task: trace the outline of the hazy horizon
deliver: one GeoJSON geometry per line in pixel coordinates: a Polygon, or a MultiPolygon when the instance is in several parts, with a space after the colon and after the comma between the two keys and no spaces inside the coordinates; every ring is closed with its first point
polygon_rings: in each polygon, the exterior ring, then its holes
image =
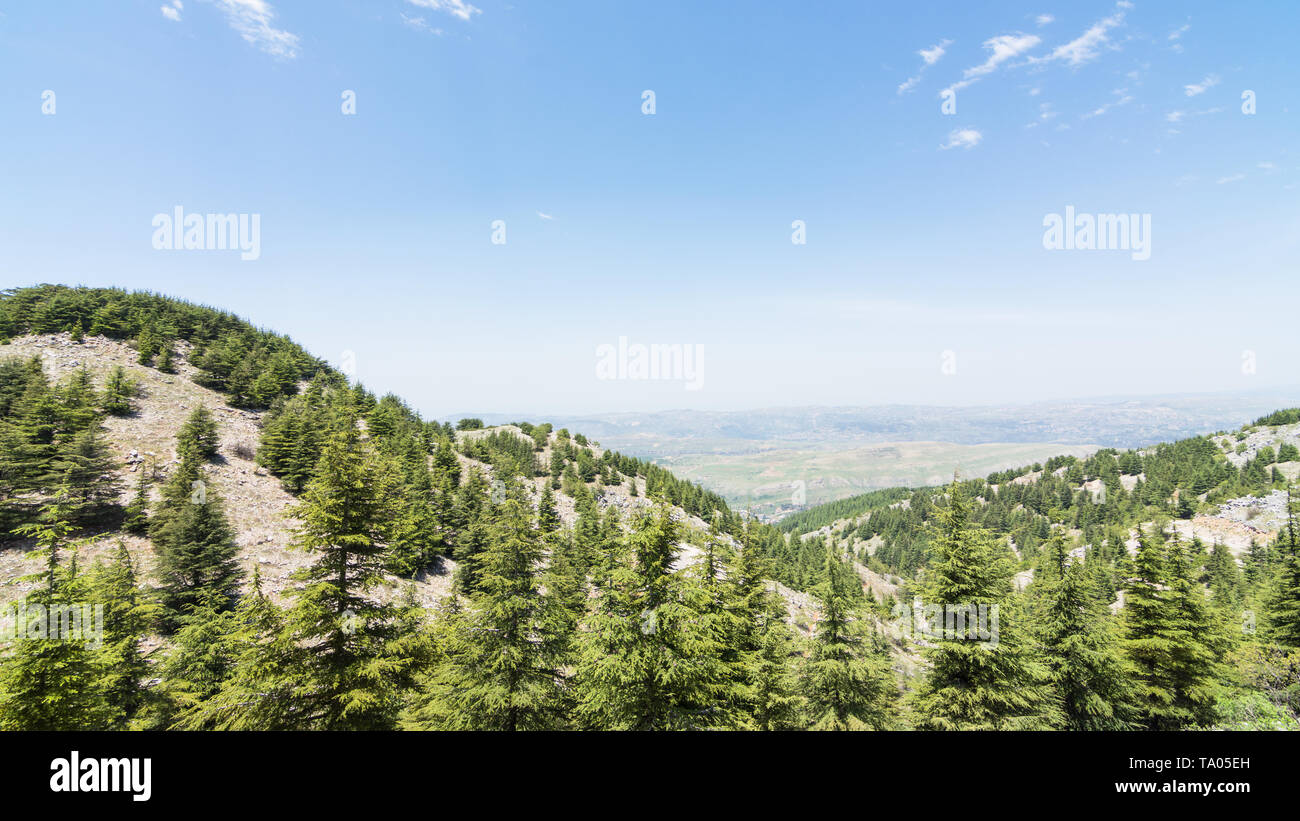
{"type": "Polygon", "coordinates": [[[50,282],[145,289],[225,309],[289,336],[379,393],[396,392],[425,414],[442,417],[472,408],[546,408],[556,414],[821,406],[1018,404],[1078,397],[1275,389],[1292,382],[1300,343],[1280,307],[1300,300],[1295,134],[1300,133],[1291,38],[1300,7],[1232,8],[1212,3],[1084,2],[1047,13],[1039,2],[950,7],[941,17],[915,6],[756,7],[745,15],[685,1],[636,6],[579,1],[560,7],[385,1],[370,4],[282,1],[117,7],[106,4],[14,7],[0,16],[0,102],[10,113],[0,171],[12,194],[0,204],[0,287],[50,282]],[[174,249],[181,215],[257,217],[257,236],[237,249],[174,249]],[[692,366],[666,379],[643,379],[618,351],[640,345],[683,345],[692,366]],[[1052,222],[1065,215],[1115,247],[1087,250],[1082,226],[1054,246],[1052,222]]]}
{"type": "Polygon", "coordinates": [[[575,417],[697,412],[718,414],[823,409],[831,410],[880,409],[894,407],[915,407],[945,409],[1013,407],[1075,403],[1088,404],[1112,404],[1124,402],[1154,403],[1160,400],[1170,400],[1220,396],[1225,398],[1263,394],[1292,395],[1295,401],[1300,401],[1300,383],[1272,387],[1232,389],[1214,391],[1149,394],[1129,394],[1064,397],[1016,402],[927,403],[885,402],[869,404],[831,405],[800,404],[708,409],[684,407],[670,407],[651,411],[641,410],[597,411],[589,413],[565,413],[545,411],[464,411],[430,417],[453,422],[464,418],[513,416],[522,421],[546,420],[547,415],[575,417]]]}

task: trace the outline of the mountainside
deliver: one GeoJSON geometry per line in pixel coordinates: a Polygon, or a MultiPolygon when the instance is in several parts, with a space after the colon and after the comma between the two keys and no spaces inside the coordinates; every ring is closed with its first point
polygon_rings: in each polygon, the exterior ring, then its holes
{"type": "Polygon", "coordinates": [[[1290,489],[1300,474],[1300,409],[1274,412],[1238,429],[1130,449],[1092,448],[941,485],[886,488],[793,513],[775,527],[734,511],[720,494],[553,423],[424,420],[395,395],[377,397],[292,343],[221,312],[149,294],[44,286],[0,295],[0,728],[15,729],[1071,729],[1296,728],[1296,682],[1283,673],[1300,643],[1300,522],[1290,489]],[[67,612],[103,607],[89,639],[67,612]]]}
{"type": "MultiPolygon", "coordinates": [[[[1094,553],[1121,564],[1110,584],[1117,590],[1122,582],[1123,562],[1134,555],[1143,533],[1153,531],[1190,541],[1198,555],[1221,546],[1248,575],[1258,574],[1265,551],[1280,538],[1290,516],[1287,489],[1300,478],[1300,421],[1289,411],[1267,415],[1230,433],[1223,432],[1122,452],[1107,448],[1083,459],[1068,455],[960,483],[977,503],[973,519],[1009,543],[1019,563],[1018,585],[1029,584],[1051,538],[1062,536],[1067,550],[1081,558],[1094,553]]],[[[936,510],[951,491],[947,485],[886,489],[836,501],[792,514],[778,526],[805,539],[829,540],[881,575],[913,577],[924,571],[931,547],[929,528],[936,510]]]]}
{"type": "Polygon", "coordinates": [[[976,445],[955,445],[950,443],[911,441],[854,447],[820,448],[812,450],[773,448],[750,454],[703,454],[663,457],[655,461],[681,476],[717,491],[733,506],[747,511],[765,521],[779,521],[784,515],[875,488],[939,484],[957,472],[976,475],[1062,455],[1085,457],[1096,450],[1097,446],[1050,443],[1012,443],[994,442],[976,445]]]}
{"type": "MultiPolygon", "coordinates": [[[[204,407],[213,413],[219,438],[218,453],[207,468],[206,481],[224,497],[247,579],[258,569],[266,591],[278,596],[293,586],[292,574],[306,565],[306,555],[290,549],[296,520],[286,515],[296,498],[255,457],[268,411],[233,407],[228,397],[194,382],[200,371],[188,361],[194,346],[183,340],[175,343],[171,374],[138,364],[139,351],[129,344],[98,335],[75,340],[65,333],[20,336],[0,346],[0,361],[38,358],[51,381],[62,381],[85,368],[96,384],[103,384],[114,367],[121,367],[137,387],[130,415],[106,417],[107,442],[119,475],[121,492],[117,500],[123,507],[130,502],[135,476],[148,471],[156,486],[163,483],[181,461],[176,449],[177,436],[191,411],[204,407]]],[[[40,560],[19,549],[0,550],[0,605],[25,596],[39,582],[22,578],[40,568],[40,560]]],[[[117,539],[125,540],[143,575],[151,574],[154,556],[146,538],[111,529],[85,543],[81,556],[89,561],[106,556],[117,539]]],[[[647,478],[633,475],[639,493],[632,496],[627,485],[598,486],[594,499],[601,512],[612,507],[626,517],[655,505],[646,494],[647,478]]],[[[442,556],[413,579],[420,602],[430,606],[450,592],[456,561],[442,556]]],[[[535,440],[514,424],[452,432],[457,445],[478,442],[496,434],[514,437],[532,447],[535,440]]],[[[578,520],[575,499],[561,488],[554,491],[554,506],[562,523],[571,526],[578,520]]],[[[490,457],[482,461],[460,454],[456,457],[463,470],[479,470],[490,484],[494,471],[490,457]]],[[[673,514],[693,533],[708,531],[708,522],[673,505],[673,514]]],[[[549,432],[546,445],[537,451],[538,461],[549,465],[559,433],[549,432]]],[[[390,573],[385,594],[390,597],[412,581],[390,573]]],[[[534,505],[551,478],[544,476],[528,480],[534,505]]],[[[689,541],[683,543],[683,563],[689,563],[699,552],[689,541]]],[[[606,451],[593,442],[586,449],[595,464],[606,451]]]]}

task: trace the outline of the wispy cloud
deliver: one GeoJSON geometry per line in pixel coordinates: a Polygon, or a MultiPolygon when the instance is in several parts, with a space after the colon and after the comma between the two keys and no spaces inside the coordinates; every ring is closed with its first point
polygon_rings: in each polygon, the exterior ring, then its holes
{"type": "Polygon", "coordinates": [[[404,13],[400,13],[403,24],[409,28],[419,31],[425,31],[437,35],[442,35],[444,31],[440,28],[432,27],[423,16],[409,16],[404,13]]]}
{"type": "Polygon", "coordinates": [[[1225,110],[1221,107],[1214,107],[1206,109],[1192,111],[1182,110],[1177,110],[1167,113],[1165,118],[1167,122],[1173,123],[1177,123],[1189,117],[1199,117],[1219,113],[1225,110]]]}
{"type": "Polygon", "coordinates": [[[229,24],[245,41],[266,53],[279,58],[292,59],[298,55],[299,37],[294,34],[271,25],[276,15],[271,5],[263,0],[211,0],[226,16],[229,24]]]}
{"type": "Polygon", "coordinates": [[[918,73],[898,86],[897,93],[901,95],[911,90],[919,83],[926,68],[936,63],[945,55],[947,47],[954,41],[945,39],[931,47],[919,50],[917,54],[923,58],[923,65],[918,73]]]}
{"type": "Polygon", "coordinates": [[[1219,76],[1211,74],[1207,76],[1199,83],[1189,84],[1184,86],[1186,96],[1190,97],[1199,95],[1219,83],[1219,76]]]}
{"type": "Polygon", "coordinates": [[[549,214],[539,211],[537,211],[537,216],[543,220],[551,221],[555,219],[555,217],[549,214]]]}
{"type": "Polygon", "coordinates": [[[1053,110],[1051,102],[1044,102],[1039,104],[1039,112],[1037,120],[1026,124],[1025,128],[1034,128],[1043,123],[1060,115],[1058,111],[1053,110]]]}
{"type": "Polygon", "coordinates": [[[179,22],[181,18],[180,12],[184,9],[181,0],[173,0],[170,4],[160,7],[161,12],[164,17],[175,22],[179,22]]]}
{"type": "Polygon", "coordinates": [[[944,39],[943,41],[927,49],[922,49],[917,52],[923,59],[926,66],[933,65],[945,54],[947,46],[953,42],[948,39],[944,39]]]}
{"type": "Polygon", "coordinates": [[[1242,173],[1232,175],[1219,178],[1216,183],[1221,185],[1236,182],[1245,179],[1246,174],[1242,173]]]}
{"type": "Polygon", "coordinates": [[[1045,26],[1055,21],[1054,15],[1049,14],[1041,14],[1036,17],[1036,24],[1040,27],[1045,26]]]}
{"type": "Polygon", "coordinates": [[[952,131],[949,135],[948,142],[940,146],[940,150],[945,150],[959,147],[968,149],[973,147],[982,141],[982,134],[977,130],[970,128],[965,128],[952,131]]]}
{"type": "Polygon", "coordinates": [[[956,91],[966,87],[997,70],[999,66],[1037,46],[1041,41],[1040,37],[1030,34],[1016,33],[996,36],[984,42],[983,47],[991,53],[984,63],[966,69],[961,80],[948,87],[945,91],[956,91]]]}
{"type": "Polygon", "coordinates": [[[1118,98],[1110,102],[1106,103],[1091,111],[1081,115],[1081,119],[1090,119],[1107,113],[1110,109],[1126,105],[1135,99],[1127,93],[1127,89],[1116,89],[1112,93],[1118,98]]]}
{"type": "Polygon", "coordinates": [[[412,5],[437,11],[441,11],[465,21],[469,21],[473,15],[481,14],[481,9],[462,0],[408,0],[412,5]]]}
{"type": "MultiPolygon", "coordinates": [[[[1071,41],[1055,48],[1046,58],[1031,58],[1030,62],[1041,63],[1055,61],[1062,61],[1071,66],[1078,66],[1095,59],[1110,42],[1108,32],[1123,23],[1126,11],[1119,11],[1098,21],[1078,37],[1071,41]]],[[[1132,8],[1132,4],[1121,2],[1116,5],[1122,9],[1132,8]]]]}
{"type": "Polygon", "coordinates": [[[1167,38],[1170,41],[1175,41],[1180,39],[1184,33],[1186,33],[1190,28],[1190,24],[1186,24],[1172,31],[1167,38]]]}

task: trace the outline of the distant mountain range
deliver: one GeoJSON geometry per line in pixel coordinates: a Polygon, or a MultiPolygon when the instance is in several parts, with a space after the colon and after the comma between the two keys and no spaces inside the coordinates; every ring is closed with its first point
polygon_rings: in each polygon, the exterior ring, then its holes
{"type": "Polygon", "coordinates": [[[1300,405],[1300,386],[1289,388],[1237,392],[1100,398],[1013,405],[951,407],[919,405],[889,405],[854,407],[795,407],[732,411],[679,410],[644,413],[631,412],[587,415],[471,414],[490,424],[526,419],[579,430],[609,447],[638,456],[657,458],[703,453],[751,453],[772,448],[822,449],[874,443],[924,441],[960,444],[1070,442],[1122,448],[1137,447],[1235,427],[1278,408],[1300,405]]]}

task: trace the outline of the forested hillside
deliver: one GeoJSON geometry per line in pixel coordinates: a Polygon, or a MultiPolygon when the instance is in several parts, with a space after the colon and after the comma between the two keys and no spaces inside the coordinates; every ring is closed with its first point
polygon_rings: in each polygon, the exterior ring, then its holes
{"type": "MultiPolygon", "coordinates": [[[[810,555],[830,544],[867,570],[896,584],[896,602],[930,601],[950,568],[952,549],[944,528],[955,507],[971,528],[999,546],[998,586],[1023,609],[1040,635],[1041,660],[1060,671],[1084,660],[1084,651],[1112,658],[1114,679],[1137,692],[1140,724],[1153,728],[1219,726],[1295,728],[1300,698],[1300,656],[1296,654],[1298,501],[1293,489],[1300,468],[1300,411],[1289,409],[1267,415],[1239,429],[1135,450],[1104,449],[1083,460],[1069,455],[979,479],[956,479],[948,486],[876,491],[799,512],[780,522],[781,529],[799,537],[810,555]]],[[[1078,697],[1102,685],[1100,669],[1083,672],[1078,697]]]]}
{"type": "Polygon", "coordinates": [[[89,600],[106,603],[106,639],[99,649],[50,639],[6,643],[0,689],[0,725],[8,728],[139,727],[377,728],[401,726],[450,728],[775,726],[799,724],[786,604],[770,582],[776,530],[745,524],[719,497],[650,464],[603,449],[580,434],[527,422],[487,429],[468,419],[455,426],[424,421],[395,396],[376,397],[288,341],[218,312],[153,295],[47,286],[8,293],[0,303],[0,328],[14,356],[0,356],[1,513],[5,520],[7,565],[28,571],[5,586],[5,600],[54,608],[89,600]],[[200,386],[161,454],[115,446],[136,418],[162,421],[158,396],[190,380],[200,386]],[[250,546],[241,527],[246,511],[226,501],[266,474],[276,478],[283,496],[263,490],[251,503],[281,502],[286,528],[267,527],[250,546]],[[225,437],[232,417],[258,426],[253,445],[225,437]],[[73,669],[75,687],[55,686],[54,670],[73,669]],[[285,564],[295,568],[284,580],[262,575],[285,564]],[[131,361],[108,360],[106,351],[130,351],[131,361]],[[249,688],[278,696],[248,700],[249,688]]]}
{"type": "Polygon", "coordinates": [[[1300,462],[1291,410],[1243,429],[1135,451],[1107,450],[935,488],[885,490],[803,512],[772,528],[748,519],[707,490],[547,422],[426,421],[395,395],[377,397],[280,335],[256,329],[229,314],[157,295],[43,285],[3,293],[0,308],[0,556],[0,617],[103,604],[102,636],[93,642],[0,632],[0,729],[1110,729],[1296,726],[1300,633],[1300,525],[1282,497],[1300,462]],[[979,632],[928,631],[903,608],[916,602],[978,616],[979,632]],[[1226,509],[1256,538],[1246,545],[1202,538],[1226,509]]]}

